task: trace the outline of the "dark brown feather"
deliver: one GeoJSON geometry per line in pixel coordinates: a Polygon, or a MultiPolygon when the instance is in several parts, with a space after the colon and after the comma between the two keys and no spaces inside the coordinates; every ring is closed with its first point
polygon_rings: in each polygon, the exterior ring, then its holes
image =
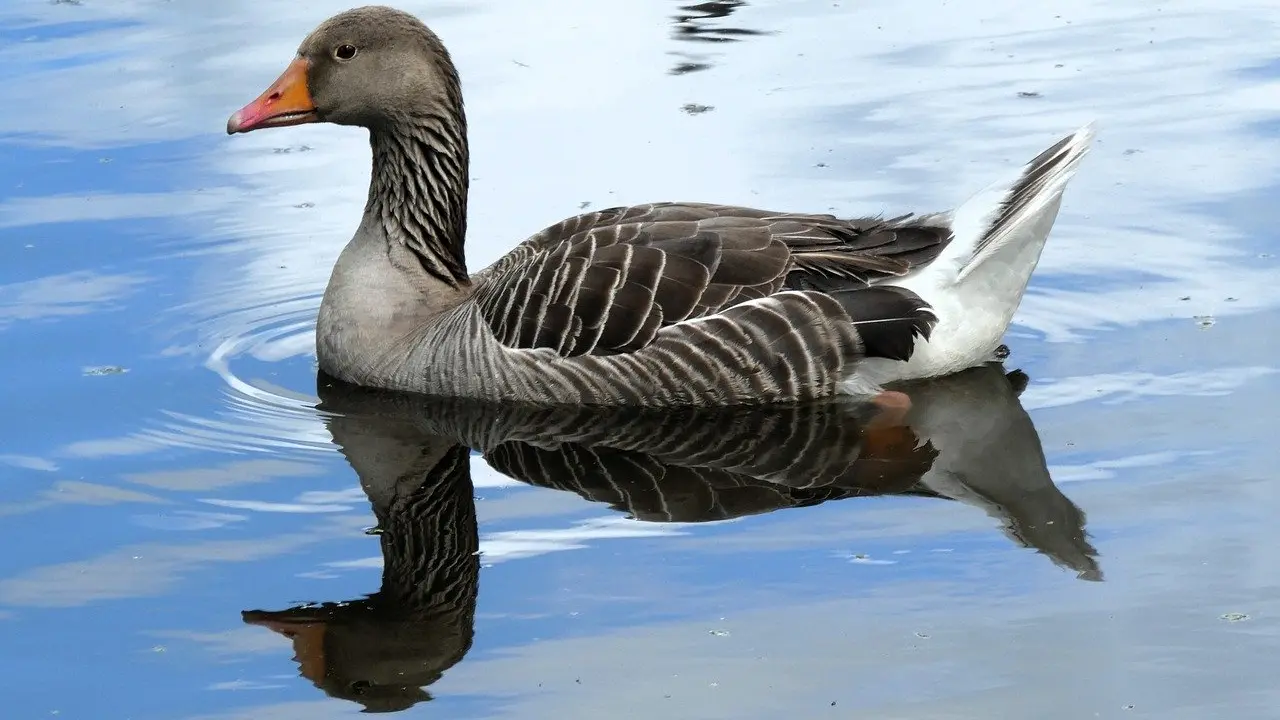
{"type": "MultiPolygon", "coordinates": [[[[884,279],[901,276],[935,259],[952,237],[945,223],[908,216],[890,219],[841,219],[831,215],[779,213],[759,209],[700,203],[661,203],[605,209],[568,218],[539,232],[476,277],[478,307],[500,341],[513,348],[551,347],[564,356],[626,352],[645,347],[661,328],[688,319],[714,314],[749,300],[766,297],[784,289],[809,289],[831,293],[867,287],[884,279]]],[[[848,309],[849,297],[840,303],[848,309]]]]}

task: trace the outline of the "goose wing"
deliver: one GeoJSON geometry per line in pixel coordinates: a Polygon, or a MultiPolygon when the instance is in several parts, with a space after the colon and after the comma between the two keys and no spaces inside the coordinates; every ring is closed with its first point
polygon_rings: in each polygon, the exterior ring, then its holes
{"type": "MultiPolygon", "coordinates": [[[[951,237],[945,223],[900,218],[892,220],[844,220],[828,215],[806,215],[711,204],[663,203],[606,209],[568,218],[537,233],[477,276],[476,302],[495,335],[507,346],[520,349],[551,348],[563,356],[633,352],[650,344],[661,329],[687,320],[714,315],[739,304],[790,289],[832,292],[852,320],[905,319],[906,339],[929,332],[911,313],[927,305],[899,288],[882,288],[883,293],[854,293],[888,277],[898,277],[934,259],[951,237]]],[[[894,330],[896,356],[907,343],[894,330]]],[[[819,312],[832,313],[831,303],[818,303],[819,312]]]]}

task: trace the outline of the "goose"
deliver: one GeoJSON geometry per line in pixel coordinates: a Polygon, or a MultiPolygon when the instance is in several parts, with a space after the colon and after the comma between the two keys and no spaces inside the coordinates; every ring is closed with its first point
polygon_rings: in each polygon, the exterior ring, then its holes
{"type": "Polygon", "coordinates": [[[459,73],[438,34],[408,11],[365,5],[326,19],[305,38],[281,76],[258,97],[228,117],[227,134],[319,122],[367,128],[372,154],[372,172],[362,220],[333,267],[316,319],[316,352],[320,371],[350,384],[437,396],[518,403],[655,407],[753,405],[851,396],[901,408],[910,398],[882,386],[893,382],[948,375],[992,360],[1019,304],[1056,218],[1066,185],[1090,147],[1095,131],[1093,122],[1062,138],[1024,165],[947,212],[854,218],[697,202],[660,202],[587,211],[539,230],[486,268],[470,272],[465,261],[469,159],[466,119],[459,73]]]}

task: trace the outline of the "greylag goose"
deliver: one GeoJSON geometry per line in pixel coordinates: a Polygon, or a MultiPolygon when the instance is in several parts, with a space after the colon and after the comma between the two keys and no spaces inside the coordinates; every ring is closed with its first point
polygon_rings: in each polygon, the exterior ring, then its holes
{"type": "Polygon", "coordinates": [[[228,134],[317,121],[368,128],[374,164],[363,219],[335,264],[317,315],[316,346],[320,370],[347,383],[440,396],[547,404],[636,406],[727,405],[801,401],[847,395],[905,401],[880,387],[892,381],[948,375],[991,359],[1018,306],[1057,215],[1063,192],[1092,142],[1092,124],[1058,141],[1010,176],[989,186],[953,211],[888,219],[785,212],[705,203],[667,202],[605,209],[565,219],[534,234],[487,268],[469,273],[464,257],[469,167],[467,130],[459,75],[441,39],[414,15],[392,8],[372,6],[347,10],[323,22],[301,43],[296,57],[271,87],[228,119],[228,134]]]}

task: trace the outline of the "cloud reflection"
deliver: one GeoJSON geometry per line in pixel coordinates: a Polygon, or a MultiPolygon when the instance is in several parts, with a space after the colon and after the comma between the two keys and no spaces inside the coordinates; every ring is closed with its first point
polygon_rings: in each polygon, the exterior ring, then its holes
{"type": "Polygon", "coordinates": [[[238,541],[221,541],[186,544],[151,544],[120,548],[91,559],[41,567],[20,575],[0,580],[0,603],[13,606],[56,607],[80,607],[108,600],[157,596],[169,592],[185,573],[196,571],[207,564],[219,562],[243,562],[279,555],[310,544],[316,539],[307,533],[238,541]]]}
{"type": "Polygon", "coordinates": [[[0,331],[16,322],[77,316],[102,311],[133,293],[146,280],[142,276],[131,274],[102,274],[90,271],[77,271],[0,286],[0,331]]]}

